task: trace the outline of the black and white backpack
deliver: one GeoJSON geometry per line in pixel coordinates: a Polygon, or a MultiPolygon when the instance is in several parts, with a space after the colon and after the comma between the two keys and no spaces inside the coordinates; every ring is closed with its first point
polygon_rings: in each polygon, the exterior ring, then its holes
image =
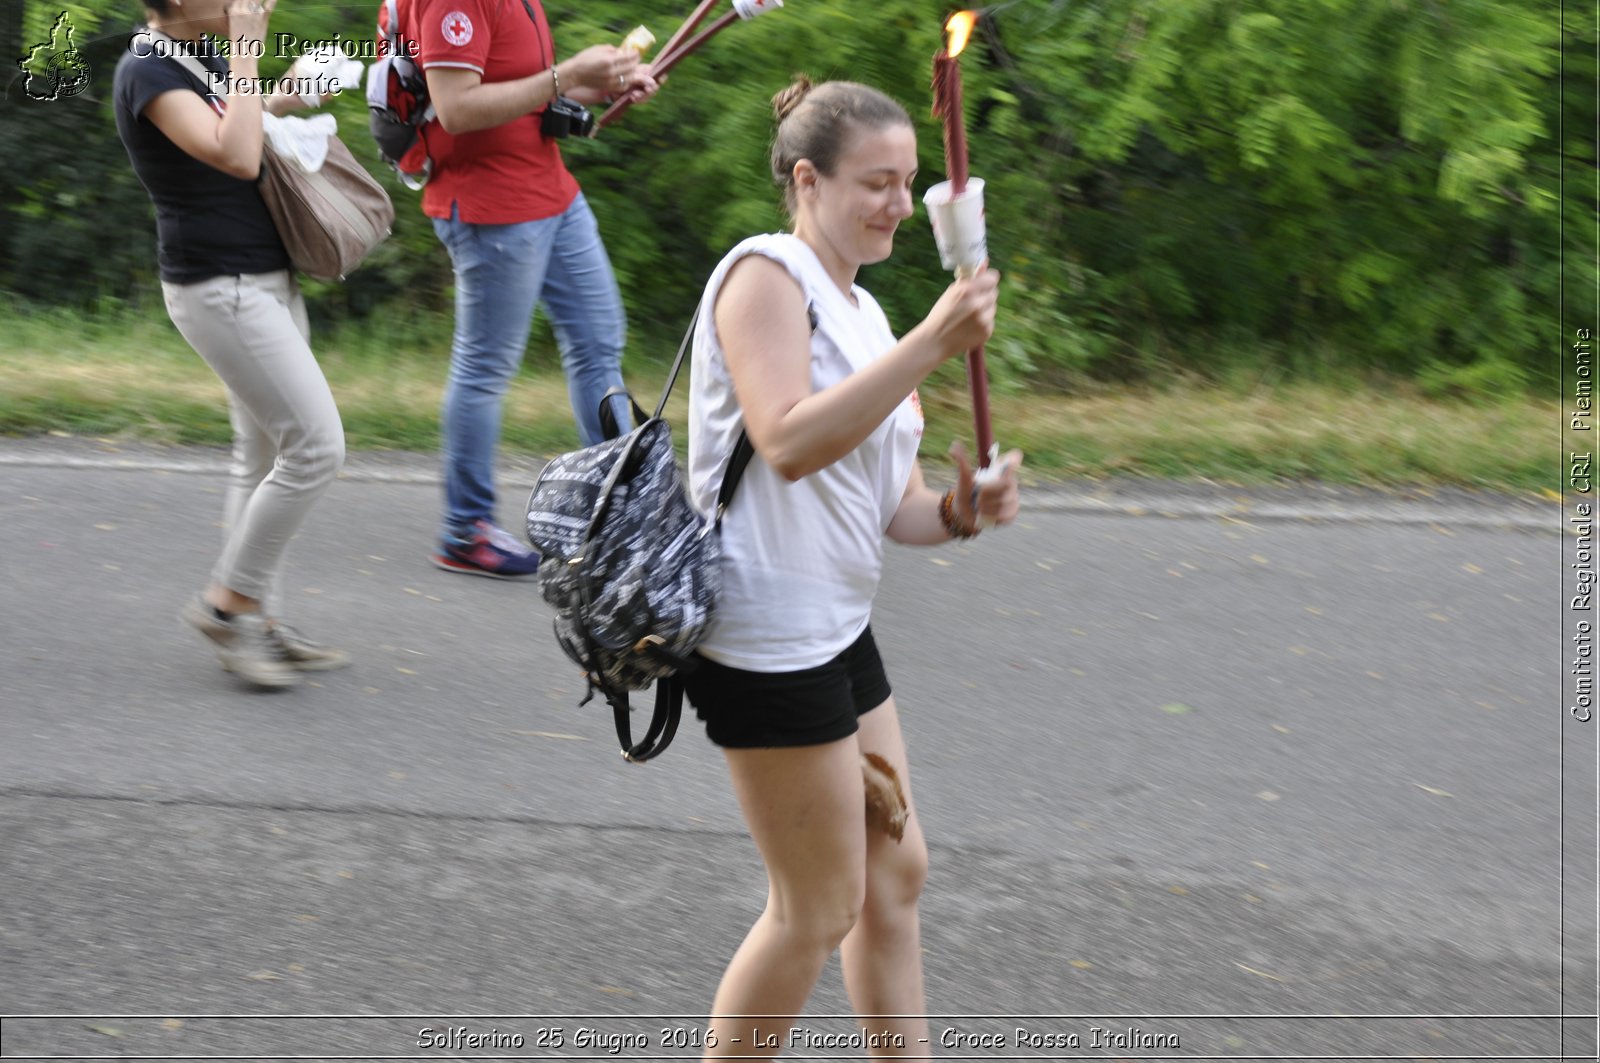
{"type": "MultiPolygon", "coordinates": [[[[554,630],[563,651],[583,669],[588,689],[581,705],[600,692],[611,705],[624,758],[640,763],[661,753],[673,739],[681,714],[683,691],[680,673],[695,666],[691,656],[711,625],[720,591],[720,520],[754,451],[742,431],[724,474],[714,511],[704,516],[692,505],[677,463],[669,426],[662,415],[693,333],[693,323],[682,342],[654,414],[648,417],[634,404],[638,427],[627,434],[557,457],[545,467],[528,499],[526,536],[543,557],[539,569],[544,599],[555,609],[554,630]],[[629,692],[651,686],[657,686],[655,711],[644,739],[634,744],[629,721],[629,692]]],[[[609,407],[614,390],[601,401],[601,417],[616,433],[609,407]]]]}

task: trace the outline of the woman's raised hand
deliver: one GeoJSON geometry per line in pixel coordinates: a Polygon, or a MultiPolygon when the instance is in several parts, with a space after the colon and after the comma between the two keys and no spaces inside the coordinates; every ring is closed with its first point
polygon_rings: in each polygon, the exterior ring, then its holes
{"type": "MultiPolygon", "coordinates": [[[[236,55],[245,51],[239,46],[246,42],[264,42],[270,17],[277,0],[230,0],[226,11],[228,19],[228,34],[236,55]]],[[[252,49],[248,54],[260,55],[252,49]]]]}
{"type": "Polygon", "coordinates": [[[1000,274],[986,265],[973,278],[956,280],[946,290],[924,320],[924,326],[930,329],[935,342],[947,358],[962,354],[987,342],[994,330],[1000,274]]]}

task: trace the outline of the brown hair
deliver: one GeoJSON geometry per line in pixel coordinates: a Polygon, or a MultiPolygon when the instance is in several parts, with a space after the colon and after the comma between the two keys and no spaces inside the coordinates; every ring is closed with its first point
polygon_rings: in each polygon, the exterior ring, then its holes
{"type": "Polygon", "coordinates": [[[774,182],[784,191],[787,207],[792,214],[795,204],[793,169],[800,160],[809,159],[823,175],[830,177],[856,128],[877,129],[893,125],[912,126],[911,118],[900,104],[876,89],[855,82],[831,81],[814,86],[804,74],[798,74],[792,83],[773,97],[773,109],[779,124],[770,156],[774,182]]]}

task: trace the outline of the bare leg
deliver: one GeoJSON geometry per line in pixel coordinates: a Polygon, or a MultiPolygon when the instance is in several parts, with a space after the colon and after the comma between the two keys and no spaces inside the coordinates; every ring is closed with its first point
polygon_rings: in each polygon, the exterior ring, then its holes
{"type": "Polygon", "coordinates": [[[730,962],[714,999],[710,1029],[717,1041],[707,1058],[724,1055],[773,1056],[780,1051],[788,1030],[808,998],[826,962],[855,923],[863,903],[866,848],[863,787],[857,742],[854,736],[823,745],[776,749],[725,749],[735,791],[769,875],[768,905],[730,962]],[[750,1019],[720,1019],[732,1015],[764,1016],[750,1019]]]}
{"type": "Polygon", "coordinates": [[[928,853],[911,791],[908,762],[893,698],[861,717],[857,739],[862,750],[884,756],[896,768],[910,811],[903,839],[898,843],[881,831],[868,831],[866,863],[866,894],[860,917],[842,944],[842,966],[848,994],[864,1028],[870,1033],[883,1031],[901,1038],[903,1049],[888,1045],[872,1048],[872,1055],[929,1058],[929,1050],[918,912],[918,900],[928,871],[928,853]]]}

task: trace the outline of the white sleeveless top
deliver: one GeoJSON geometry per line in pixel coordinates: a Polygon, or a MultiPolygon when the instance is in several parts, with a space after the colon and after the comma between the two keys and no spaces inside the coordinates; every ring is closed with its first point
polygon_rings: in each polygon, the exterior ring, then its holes
{"type": "MultiPolygon", "coordinates": [[[[924,427],[915,391],[861,445],[832,465],[790,483],[756,454],[747,467],[721,525],[723,594],[712,629],[698,650],[724,665],[759,672],[793,671],[824,664],[850,646],[867,626],[882,567],[884,534],[908,484],[924,427]]],[[[744,240],[722,260],[706,285],[694,339],[689,412],[689,476],[691,496],[702,512],[710,513],[743,422],[714,322],[714,302],[731,267],[748,254],[760,254],[779,262],[800,285],[819,322],[811,338],[811,382],[814,393],[835,384],[887,352],[897,342],[879,305],[863,288],[853,286],[854,305],[835,285],[810,247],[792,234],[769,234],[744,240]]]]}

